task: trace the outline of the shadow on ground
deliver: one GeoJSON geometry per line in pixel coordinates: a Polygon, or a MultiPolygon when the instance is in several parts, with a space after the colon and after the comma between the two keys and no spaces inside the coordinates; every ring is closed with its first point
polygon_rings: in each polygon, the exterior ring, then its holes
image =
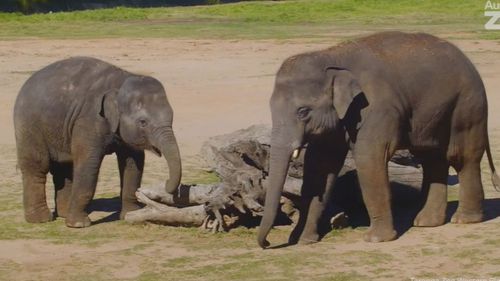
{"type": "Polygon", "coordinates": [[[92,222],[93,225],[115,221],[119,219],[121,207],[121,200],[119,196],[111,198],[100,198],[92,200],[91,204],[88,206],[87,211],[88,213],[95,212],[106,212],[110,214],[102,218],[92,222]]]}
{"type": "MultiPolygon", "coordinates": [[[[326,215],[330,217],[340,210],[342,210],[349,216],[349,226],[354,228],[359,227],[368,227],[370,224],[368,215],[362,199],[361,192],[355,173],[344,178],[344,182],[340,182],[335,188],[332,200],[333,203],[329,210],[331,213],[326,215]]],[[[394,221],[394,225],[399,236],[404,235],[413,225],[413,221],[416,216],[422,207],[422,197],[419,189],[406,185],[398,183],[391,183],[392,199],[392,209],[394,221]]],[[[500,216],[500,198],[485,199],[483,203],[484,215],[484,221],[488,221],[496,218],[500,216]]],[[[446,223],[449,223],[458,206],[458,200],[448,202],[446,214],[446,223]]]]}
{"type": "MultiPolygon", "coordinates": [[[[348,226],[353,228],[362,227],[368,227],[370,223],[366,209],[362,199],[361,192],[355,171],[351,171],[340,177],[332,195],[332,202],[325,212],[325,218],[330,218],[341,212],[345,212],[349,219],[348,226]]],[[[396,183],[391,183],[392,199],[392,208],[395,228],[399,236],[404,235],[413,225],[413,221],[421,208],[421,197],[420,190],[412,186],[396,183]]],[[[93,222],[93,225],[119,220],[121,205],[120,196],[110,198],[104,198],[94,199],[88,208],[88,212],[106,212],[110,214],[98,220],[93,222]]],[[[488,221],[496,218],[500,216],[500,198],[484,199],[484,221],[488,221]]],[[[248,214],[248,218],[242,217],[242,221],[246,222],[242,227],[254,228],[260,224],[260,217],[253,217],[248,214]]],[[[274,225],[290,225],[293,223],[288,216],[281,212],[279,212],[274,225]]],[[[450,222],[451,217],[458,207],[458,201],[448,202],[446,223],[450,222]]],[[[321,224],[325,227],[321,230],[322,237],[329,233],[332,229],[328,221],[326,220],[321,224]]],[[[280,248],[295,244],[294,239],[290,238],[291,242],[274,247],[280,248]]],[[[290,235],[297,235],[301,232],[300,228],[294,230],[295,233],[290,235]]]]}

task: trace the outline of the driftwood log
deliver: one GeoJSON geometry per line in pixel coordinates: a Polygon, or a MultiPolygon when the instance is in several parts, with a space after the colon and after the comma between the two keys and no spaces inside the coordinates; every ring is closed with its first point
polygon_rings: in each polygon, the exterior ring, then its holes
{"type": "MultiPolygon", "coordinates": [[[[200,154],[205,161],[207,170],[216,173],[220,179],[219,183],[211,184],[181,185],[177,194],[173,195],[165,192],[163,183],[141,188],[135,193],[139,201],[146,206],[142,209],[128,213],[125,218],[128,222],[150,222],[175,226],[189,226],[198,227],[215,232],[228,230],[241,225],[249,226],[256,225],[262,213],[268,174],[270,143],[270,127],[259,125],[225,135],[214,137],[207,141],[203,146],[200,154]]],[[[337,212],[332,213],[330,221],[333,227],[345,225],[347,219],[343,212],[343,201],[353,201],[357,204],[362,205],[356,173],[354,160],[348,155],[333,194],[333,202],[339,206],[337,212]],[[347,199],[339,193],[343,191],[351,195],[347,199]]],[[[391,182],[411,188],[420,189],[422,178],[421,168],[413,156],[406,151],[398,151],[389,164],[389,171],[391,182]]],[[[289,173],[284,188],[282,200],[281,217],[285,218],[285,223],[292,223],[296,221],[296,204],[301,192],[303,169],[303,156],[306,152],[298,159],[290,162],[289,173]]]]}

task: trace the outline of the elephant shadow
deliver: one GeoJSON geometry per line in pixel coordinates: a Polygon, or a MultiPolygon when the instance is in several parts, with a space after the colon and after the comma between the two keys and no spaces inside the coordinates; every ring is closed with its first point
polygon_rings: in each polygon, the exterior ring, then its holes
{"type": "MultiPolygon", "coordinates": [[[[413,221],[420,210],[422,206],[420,198],[421,197],[420,190],[412,186],[391,181],[392,207],[393,217],[395,230],[397,231],[399,236],[403,235],[406,232],[413,226],[413,221]]],[[[336,193],[332,201],[334,206],[339,206],[345,212],[349,219],[349,223],[348,226],[353,228],[370,226],[370,221],[369,216],[361,195],[361,190],[358,184],[351,186],[340,185],[336,189],[336,193]]]]}
{"type": "Polygon", "coordinates": [[[121,207],[121,200],[119,196],[109,198],[103,198],[93,199],[89,205],[86,210],[89,214],[93,212],[105,212],[110,214],[97,220],[92,222],[92,225],[95,225],[119,220],[121,207]]]}
{"type": "MultiPolygon", "coordinates": [[[[345,212],[349,219],[348,226],[353,228],[362,227],[368,227],[370,223],[368,214],[362,198],[361,192],[355,171],[351,171],[344,176],[340,178],[334,189],[331,200],[331,206],[326,210],[325,217],[333,217],[339,210],[345,212]]],[[[391,181],[392,203],[394,226],[400,237],[405,234],[413,225],[413,221],[422,207],[422,199],[420,189],[413,186],[391,181]]],[[[500,198],[490,198],[483,201],[484,215],[484,221],[488,221],[496,218],[500,216],[500,198]]],[[[450,222],[451,218],[458,206],[458,200],[448,201],[446,213],[446,223],[450,222]]],[[[453,176],[449,176],[449,184],[455,184],[459,182],[453,176]]],[[[333,229],[325,227],[321,234],[323,236],[333,229]]]]}

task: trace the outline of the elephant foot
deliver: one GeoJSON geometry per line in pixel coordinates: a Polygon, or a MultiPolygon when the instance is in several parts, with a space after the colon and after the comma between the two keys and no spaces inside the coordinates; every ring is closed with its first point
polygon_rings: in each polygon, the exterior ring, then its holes
{"type": "Polygon", "coordinates": [[[129,212],[135,211],[141,209],[142,207],[137,204],[126,204],[128,205],[123,205],[121,210],[120,213],[120,220],[124,220],[126,214],[129,212]]]}
{"type": "Polygon", "coordinates": [[[51,221],[55,220],[54,219],[53,213],[47,208],[49,207],[43,207],[45,208],[38,209],[26,210],[25,213],[25,220],[29,223],[43,223],[51,221]]]}
{"type": "Polygon", "coordinates": [[[414,220],[414,226],[419,227],[433,227],[443,225],[445,222],[446,216],[445,212],[426,211],[426,209],[422,209],[414,220]]]}
{"type": "Polygon", "coordinates": [[[264,239],[265,240],[261,240],[257,239],[259,240],[257,241],[259,245],[262,249],[265,249],[270,246],[270,242],[268,240],[264,239]]]}
{"type": "Polygon", "coordinates": [[[289,237],[288,243],[292,245],[299,244],[305,245],[307,244],[311,244],[319,242],[320,238],[319,234],[313,230],[309,230],[312,229],[316,229],[316,227],[304,230],[296,225],[289,237]]]}
{"type": "Polygon", "coordinates": [[[319,242],[319,234],[315,233],[310,233],[312,234],[305,234],[301,236],[298,242],[298,244],[304,245],[313,244],[319,242]]]}
{"type": "Polygon", "coordinates": [[[482,221],[483,221],[483,214],[482,210],[476,211],[465,211],[458,209],[454,214],[451,219],[451,223],[459,224],[463,224],[478,223],[482,221]]]}
{"type": "Polygon", "coordinates": [[[374,243],[383,242],[395,240],[397,236],[397,232],[394,229],[390,228],[380,228],[370,227],[368,231],[364,234],[364,241],[374,243]]]}
{"type": "Polygon", "coordinates": [[[66,219],[66,226],[74,228],[80,228],[89,227],[91,224],[91,222],[88,216],[89,215],[84,214],[86,215],[74,216],[69,215],[66,219]]]}

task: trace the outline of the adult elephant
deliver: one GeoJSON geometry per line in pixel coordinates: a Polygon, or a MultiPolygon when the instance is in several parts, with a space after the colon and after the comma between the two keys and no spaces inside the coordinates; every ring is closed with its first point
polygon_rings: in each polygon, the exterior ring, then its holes
{"type": "Polygon", "coordinates": [[[487,103],[484,86],[476,69],[461,51],[452,44],[428,34],[410,34],[398,32],[384,32],[347,42],[325,50],[296,55],[289,58],[283,63],[277,74],[274,91],[270,101],[273,123],[270,162],[270,181],[265,200],[265,209],[258,235],[258,243],[262,248],[270,245],[266,239],[275,218],[290,158],[298,156],[302,147],[307,144],[305,160],[301,213],[298,225],[301,234],[294,230],[290,242],[313,242],[319,240],[318,224],[348,149],[352,150],[356,164],[363,197],[370,219],[370,227],[363,238],[367,241],[376,242],[393,240],[397,235],[393,225],[387,163],[396,149],[408,148],[423,160],[425,204],[413,223],[417,226],[436,226],[444,224],[447,201],[447,173],[450,165],[457,169],[460,183],[459,206],[452,219],[456,223],[474,223],[483,220],[482,203],[484,197],[480,172],[480,161],[486,149],[495,187],[500,184],[493,165],[487,135],[487,103]]]}
{"type": "Polygon", "coordinates": [[[56,62],[34,73],[23,86],[16,100],[14,111],[14,123],[17,147],[18,165],[22,172],[24,209],[26,222],[48,222],[54,218],[47,205],[45,190],[46,176],[48,172],[52,173],[56,192],[56,214],[66,218],[66,225],[70,227],[88,227],[91,223],[85,209],[94,195],[100,166],[105,154],[116,153],[120,173],[122,206],[120,218],[128,212],[140,208],[134,194],[140,185],[144,163],[144,150],[149,150],[159,156],[163,154],[168,163],[170,177],[166,184],[166,191],[172,193],[177,189],[181,178],[181,161],[178,147],[172,128],[173,112],[161,83],[154,78],[130,73],[117,67],[97,59],[85,57],[76,57],[56,62]]]}

